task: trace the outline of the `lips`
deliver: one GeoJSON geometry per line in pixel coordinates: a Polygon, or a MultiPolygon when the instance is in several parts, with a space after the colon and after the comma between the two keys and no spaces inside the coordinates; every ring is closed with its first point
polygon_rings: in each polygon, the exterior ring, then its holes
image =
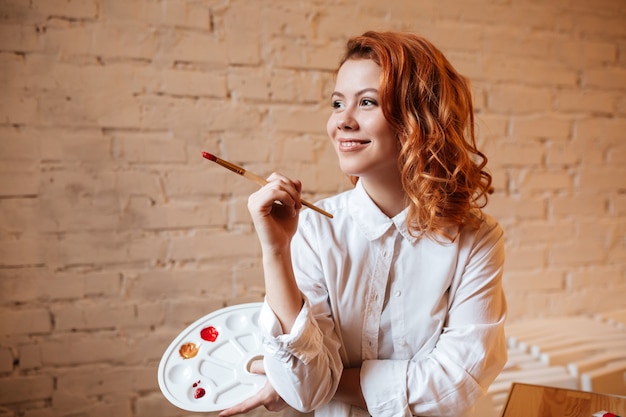
{"type": "Polygon", "coordinates": [[[338,145],[339,149],[343,151],[352,151],[361,149],[367,145],[372,142],[370,140],[360,139],[338,139],[338,145]]]}

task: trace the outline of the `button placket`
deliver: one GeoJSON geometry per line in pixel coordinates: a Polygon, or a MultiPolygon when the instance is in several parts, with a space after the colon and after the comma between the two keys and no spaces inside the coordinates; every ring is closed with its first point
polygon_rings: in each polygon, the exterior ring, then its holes
{"type": "MultiPolygon", "coordinates": [[[[405,336],[404,307],[403,309],[405,300],[402,298],[403,292],[403,281],[395,279],[391,284],[390,293],[393,297],[390,298],[390,314],[392,322],[392,330],[394,345],[394,350],[399,353],[403,351],[407,348],[407,344],[405,336]]],[[[402,235],[398,233],[394,242],[394,244],[402,245],[402,235]]]]}
{"type": "Polygon", "coordinates": [[[394,243],[397,232],[392,232],[390,236],[389,232],[382,237],[383,243],[376,260],[375,267],[371,277],[370,288],[368,297],[363,325],[362,338],[362,347],[363,359],[375,359],[378,355],[378,337],[384,301],[384,297],[388,282],[394,243]]]}

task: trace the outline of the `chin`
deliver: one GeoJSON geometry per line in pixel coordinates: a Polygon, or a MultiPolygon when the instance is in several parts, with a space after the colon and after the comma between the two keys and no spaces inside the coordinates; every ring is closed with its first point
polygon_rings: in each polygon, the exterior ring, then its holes
{"type": "Polygon", "coordinates": [[[349,164],[340,164],[340,169],[343,174],[350,176],[360,176],[361,171],[357,169],[353,166],[349,164]]]}

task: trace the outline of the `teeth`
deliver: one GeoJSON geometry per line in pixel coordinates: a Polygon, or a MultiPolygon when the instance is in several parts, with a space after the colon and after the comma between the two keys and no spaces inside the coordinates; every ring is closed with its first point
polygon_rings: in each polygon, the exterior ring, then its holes
{"type": "Polygon", "coordinates": [[[352,147],[356,146],[361,145],[368,142],[356,141],[350,141],[348,142],[341,142],[341,146],[344,147],[352,147]]]}

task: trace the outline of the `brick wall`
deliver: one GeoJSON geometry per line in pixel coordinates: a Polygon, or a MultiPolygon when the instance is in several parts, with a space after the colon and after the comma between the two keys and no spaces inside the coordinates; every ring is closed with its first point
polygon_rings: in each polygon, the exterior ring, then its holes
{"type": "Polygon", "coordinates": [[[260,300],[263,292],[258,248],[246,209],[246,198],[255,186],[200,157],[204,149],[265,175],[276,169],[303,180],[306,197],[314,200],[348,188],[324,133],[334,69],[347,37],[369,29],[417,30],[435,42],[473,83],[480,142],[489,157],[496,188],[488,209],[506,228],[508,260],[505,281],[512,318],[592,313],[623,306],[626,295],[626,3],[618,0],[557,0],[381,1],[315,0],[0,0],[0,417],[19,416],[161,417],[185,415],[165,401],[157,387],[156,368],[164,349],[180,330],[199,317],[223,306],[260,300]]]}

